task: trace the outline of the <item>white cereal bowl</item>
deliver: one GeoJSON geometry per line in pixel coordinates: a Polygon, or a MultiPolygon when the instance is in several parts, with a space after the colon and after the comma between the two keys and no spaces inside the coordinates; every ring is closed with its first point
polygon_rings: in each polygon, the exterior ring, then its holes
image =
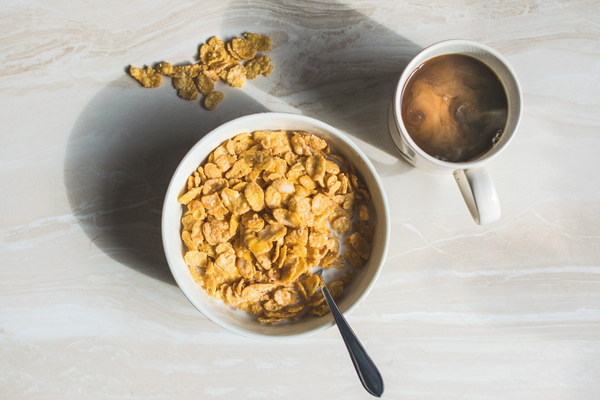
{"type": "Polygon", "coordinates": [[[333,325],[333,319],[330,314],[322,317],[308,317],[292,322],[273,325],[261,325],[245,313],[230,308],[221,301],[208,296],[204,291],[193,279],[183,259],[184,249],[180,236],[181,228],[180,221],[183,209],[177,200],[186,187],[187,177],[195,171],[199,164],[203,163],[211,152],[223,142],[242,132],[251,132],[257,130],[300,130],[314,133],[327,140],[334,150],[352,162],[363,178],[372,197],[373,207],[375,211],[375,225],[371,256],[367,264],[358,271],[338,304],[341,311],[345,314],[350,313],[366,296],[376,281],[384,262],[387,251],[389,234],[389,212],[381,181],[374,167],[362,151],[343,133],[331,126],[318,120],[301,115],[282,113],[267,112],[240,117],[222,125],[210,132],[197,142],[185,156],[174,173],[167,191],[162,214],[162,236],[164,249],[170,269],[177,283],[190,302],[205,316],[218,325],[232,332],[248,337],[267,339],[276,339],[305,336],[327,329],[333,325]]]}

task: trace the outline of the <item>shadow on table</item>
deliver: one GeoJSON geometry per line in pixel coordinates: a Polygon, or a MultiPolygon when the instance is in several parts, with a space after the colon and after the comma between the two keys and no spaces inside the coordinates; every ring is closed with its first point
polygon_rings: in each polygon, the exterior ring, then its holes
{"type": "Polygon", "coordinates": [[[130,85],[131,78],[123,77],[102,90],[85,108],[78,120],[69,141],[66,155],[64,177],[71,208],[93,243],[118,262],[166,282],[174,283],[163,252],[160,227],[162,205],[169,181],[175,169],[187,151],[206,133],[230,119],[247,114],[266,111],[264,107],[238,91],[231,91],[219,109],[211,113],[201,111],[199,101],[187,102],[176,97],[174,89],[166,85],[162,88],[151,90],[130,85]]]}
{"type": "Polygon", "coordinates": [[[358,143],[368,154],[382,176],[399,175],[411,169],[409,165],[402,161],[389,133],[387,116],[389,106],[399,78],[407,64],[421,49],[418,45],[376,22],[360,12],[339,3],[281,2],[275,7],[258,3],[253,10],[248,10],[248,2],[238,1],[230,4],[222,25],[222,31],[234,35],[242,29],[256,29],[259,33],[266,29],[273,37],[274,48],[270,55],[276,68],[270,78],[269,94],[301,110],[303,114],[325,121],[359,139],[358,143]],[[369,151],[360,140],[388,155],[384,158],[397,160],[389,165],[381,164],[379,158],[370,155],[379,153],[369,151]],[[247,24],[251,13],[252,27],[247,24]]]}
{"type": "MultiPolygon", "coordinates": [[[[188,102],[177,98],[169,84],[150,90],[141,88],[131,78],[124,76],[110,84],[93,98],[80,115],[69,139],[65,158],[64,179],[71,208],[91,241],[116,261],[165,282],[174,284],[162,248],[160,225],[162,204],[171,176],[184,154],[206,133],[223,123],[239,116],[268,110],[240,89],[227,90],[225,99],[215,112],[202,111],[198,101],[188,102]]],[[[260,4],[271,12],[244,3],[233,4],[225,15],[222,29],[225,34],[235,29],[238,34],[246,29],[272,33],[276,47],[271,54],[276,68],[268,94],[301,110],[304,114],[318,118],[344,130],[370,145],[393,156],[393,165],[375,165],[382,175],[399,175],[411,167],[399,160],[387,128],[387,110],[397,78],[410,58],[419,50],[417,46],[358,12],[337,4],[311,6],[260,4]],[[245,15],[246,26],[239,20],[239,15],[245,15]]],[[[209,36],[211,32],[203,32],[200,37],[209,36]]],[[[267,85],[268,80],[256,85],[267,85]]]]}

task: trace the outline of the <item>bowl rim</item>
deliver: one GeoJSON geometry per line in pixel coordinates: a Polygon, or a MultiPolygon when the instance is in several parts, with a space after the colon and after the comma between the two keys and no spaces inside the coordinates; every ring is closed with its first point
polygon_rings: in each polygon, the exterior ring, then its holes
{"type": "MultiPolygon", "coordinates": [[[[388,203],[380,176],[368,157],[349,136],[333,126],[314,118],[298,114],[281,112],[261,112],[235,118],[214,128],[196,142],[182,158],[172,175],[164,199],[161,218],[161,236],[166,259],[170,270],[180,290],[192,305],[205,317],[215,324],[233,333],[250,338],[268,340],[284,340],[309,336],[333,327],[334,321],[330,314],[323,316],[329,320],[321,325],[302,332],[278,335],[271,335],[264,333],[252,332],[233,326],[212,314],[201,304],[197,304],[188,293],[184,290],[176,272],[177,266],[171,262],[174,250],[168,243],[166,239],[167,233],[167,208],[172,207],[171,200],[174,193],[178,196],[182,188],[175,182],[187,160],[198,151],[197,149],[229,129],[233,126],[249,121],[265,119],[268,124],[268,118],[277,119],[286,119],[292,122],[296,121],[314,125],[338,138],[360,156],[372,175],[375,184],[381,195],[383,206],[383,217],[380,222],[384,224],[383,246],[381,260],[375,269],[373,277],[353,304],[343,311],[344,316],[351,313],[369,294],[378,278],[385,263],[388,250],[390,231],[390,220],[388,203]]],[[[262,129],[278,129],[266,127],[262,129]]],[[[240,132],[231,134],[232,137],[240,132]]]]}

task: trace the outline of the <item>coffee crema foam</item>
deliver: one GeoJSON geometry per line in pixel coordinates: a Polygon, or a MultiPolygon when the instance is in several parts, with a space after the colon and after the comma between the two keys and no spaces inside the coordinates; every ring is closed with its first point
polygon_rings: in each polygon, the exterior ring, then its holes
{"type": "Polygon", "coordinates": [[[403,92],[402,103],[402,119],[407,130],[414,142],[427,153],[441,160],[453,162],[463,162],[475,159],[489,151],[500,138],[506,125],[508,110],[506,93],[499,79],[491,69],[473,57],[457,54],[450,54],[436,57],[420,65],[412,74],[403,92]]]}

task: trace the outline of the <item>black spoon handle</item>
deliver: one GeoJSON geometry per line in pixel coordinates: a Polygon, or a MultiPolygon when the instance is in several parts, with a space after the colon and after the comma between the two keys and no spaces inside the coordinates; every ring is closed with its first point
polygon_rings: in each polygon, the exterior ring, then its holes
{"type": "Polygon", "coordinates": [[[352,330],[337,306],[327,287],[322,284],[321,289],[344,341],[352,361],[361,382],[366,390],[374,396],[379,397],[383,394],[384,388],[384,384],[381,375],[376,366],[369,356],[352,330]]]}

